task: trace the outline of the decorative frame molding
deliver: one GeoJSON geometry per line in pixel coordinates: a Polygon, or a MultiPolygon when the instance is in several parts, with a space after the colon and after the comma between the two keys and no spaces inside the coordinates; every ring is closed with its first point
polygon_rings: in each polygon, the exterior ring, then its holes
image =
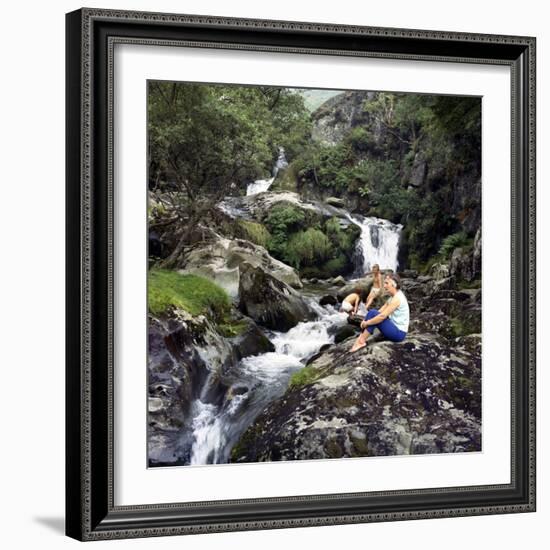
{"type": "Polygon", "coordinates": [[[535,291],[536,262],[535,185],[535,38],[525,37],[335,25],[312,23],[90,9],[83,9],[67,14],[67,290],[66,430],[67,436],[66,534],[80,540],[92,540],[401,520],[534,511],[536,498],[535,395],[535,291]],[[238,500],[210,502],[114,506],[113,489],[113,164],[113,52],[115,43],[239,49],[266,51],[507,65],[511,67],[512,85],[512,358],[512,443],[511,484],[503,485],[238,500]],[[325,47],[329,36],[332,47],[325,47]]]}

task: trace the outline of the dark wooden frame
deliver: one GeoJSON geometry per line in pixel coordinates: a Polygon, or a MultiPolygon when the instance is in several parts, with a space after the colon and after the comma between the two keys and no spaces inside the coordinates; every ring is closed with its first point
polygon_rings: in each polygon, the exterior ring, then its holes
{"type": "Polygon", "coordinates": [[[66,191],[67,195],[66,460],[66,533],[73,538],[88,540],[381,521],[535,511],[535,38],[487,35],[197,16],[84,9],[67,14],[66,59],[67,66],[66,191]],[[280,51],[508,65],[512,76],[512,213],[512,287],[511,291],[512,341],[511,484],[501,485],[363,493],[206,502],[195,505],[180,503],[115,507],[113,497],[113,357],[112,292],[113,255],[112,106],[113,47],[116,42],[150,44],[280,51]]]}

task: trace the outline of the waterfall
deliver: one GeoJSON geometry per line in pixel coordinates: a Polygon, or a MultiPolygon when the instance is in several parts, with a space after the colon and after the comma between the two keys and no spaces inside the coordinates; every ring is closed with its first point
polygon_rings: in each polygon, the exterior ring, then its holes
{"type": "Polygon", "coordinates": [[[307,359],[317,352],[324,345],[334,341],[333,331],[329,332],[329,327],[346,323],[346,315],[338,313],[332,306],[321,307],[314,298],[309,299],[310,305],[320,316],[317,320],[300,323],[285,333],[273,332],[270,337],[275,347],[275,351],[245,358],[237,365],[236,382],[228,392],[229,396],[222,405],[218,406],[206,403],[198,399],[192,405],[193,422],[192,426],[194,442],[191,449],[190,464],[228,463],[231,450],[244,431],[265,408],[271,402],[284,394],[292,374],[303,367],[307,359]]]}
{"type": "Polygon", "coordinates": [[[361,234],[358,240],[355,255],[355,268],[354,277],[361,277],[367,272],[371,271],[373,265],[378,264],[381,270],[390,270],[397,271],[398,265],[398,255],[399,241],[402,225],[392,223],[387,220],[371,217],[351,216],[350,214],[349,219],[361,228],[361,234]]]}
{"type": "Polygon", "coordinates": [[[268,179],[262,179],[256,180],[252,183],[247,186],[247,196],[254,195],[269,190],[279,171],[286,168],[288,165],[285,155],[285,151],[283,147],[279,147],[279,152],[277,160],[272,170],[272,177],[268,179]]]}
{"type": "Polygon", "coordinates": [[[275,178],[273,176],[272,178],[255,180],[255,181],[247,186],[247,196],[254,195],[268,190],[272,184],[275,178]]]}

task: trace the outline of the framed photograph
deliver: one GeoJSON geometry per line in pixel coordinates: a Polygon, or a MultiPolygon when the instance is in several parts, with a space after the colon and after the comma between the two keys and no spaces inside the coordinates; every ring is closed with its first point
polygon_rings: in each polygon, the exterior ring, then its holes
{"type": "Polygon", "coordinates": [[[66,533],[75,539],[93,540],[535,511],[535,38],[88,9],[67,13],[67,302],[66,533]]]}

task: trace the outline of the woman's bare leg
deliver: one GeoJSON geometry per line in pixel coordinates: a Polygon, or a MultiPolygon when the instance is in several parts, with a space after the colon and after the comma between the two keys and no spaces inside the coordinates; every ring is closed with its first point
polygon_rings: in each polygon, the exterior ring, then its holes
{"type": "Polygon", "coordinates": [[[366,330],[364,330],[357,339],[351,349],[351,352],[354,352],[361,348],[366,346],[366,342],[370,333],[366,330]]]}

